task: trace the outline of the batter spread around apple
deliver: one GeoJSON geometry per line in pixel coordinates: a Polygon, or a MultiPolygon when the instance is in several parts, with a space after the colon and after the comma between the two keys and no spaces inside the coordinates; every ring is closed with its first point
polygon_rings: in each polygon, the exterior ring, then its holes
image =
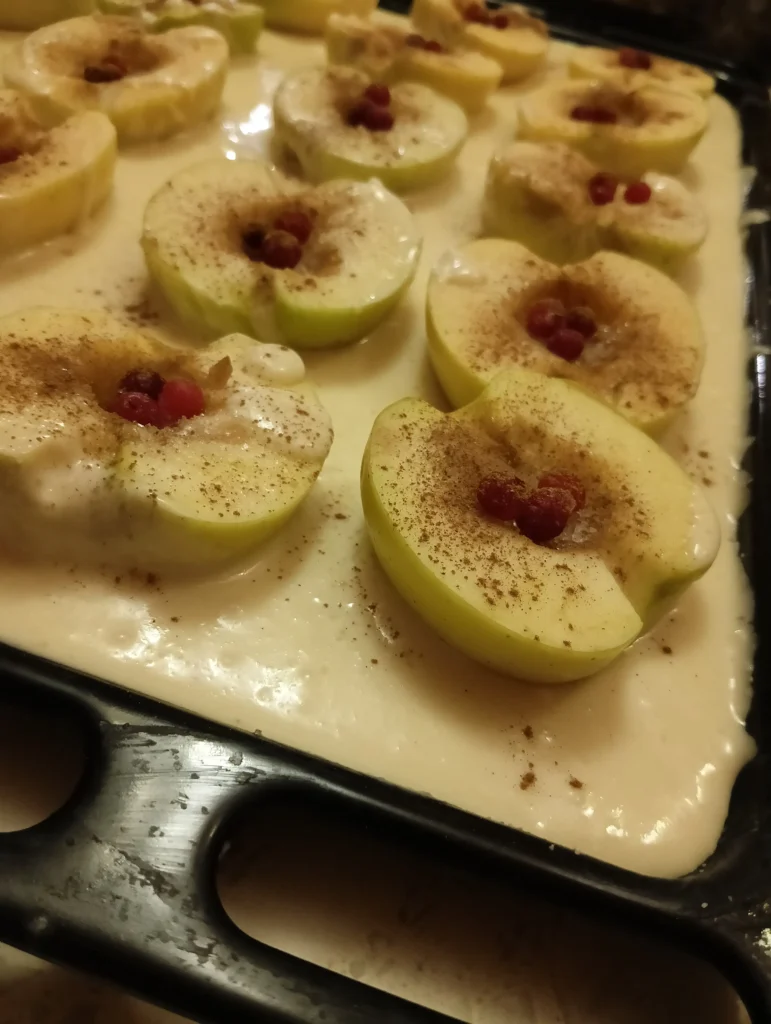
{"type": "MultiPolygon", "coordinates": [[[[48,117],[89,118],[104,129],[75,194],[94,200],[81,233],[60,238],[52,214],[66,203],[21,200],[22,184],[39,190],[38,149],[9,131],[0,179],[19,189],[18,224],[50,243],[0,265],[0,337],[9,379],[18,371],[11,335],[50,357],[34,367],[38,386],[52,367],[72,373],[66,388],[0,391],[0,478],[5,505],[1,638],[142,692],[648,874],[673,875],[693,868],[715,847],[735,775],[752,750],[742,723],[749,694],[750,604],[733,537],[745,490],[738,467],[745,439],[740,156],[736,115],[721,97],[671,92],[661,101],[666,123],[636,126],[575,120],[568,113],[606,88],[662,91],[653,79],[562,78],[576,52],[532,27],[446,19],[448,0],[416,3],[420,25],[398,21],[400,46],[380,67],[347,50],[356,34],[347,21],[340,44],[351,107],[330,103],[324,43],[334,63],[332,11],[367,15],[370,0],[277,0],[266,5],[267,20],[306,16],[316,41],[262,33],[259,58],[233,61],[222,93],[228,45],[201,26],[191,93],[176,61],[165,66],[179,106],[153,72],[86,82],[85,66],[102,66],[111,49],[102,31],[62,76],[34,48],[7,43],[39,132],[50,132],[48,117]],[[519,146],[530,146],[529,178],[540,182],[552,172],[542,150],[568,146],[582,168],[565,205],[553,204],[553,241],[580,234],[586,249],[514,259],[505,282],[495,276],[509,257],[477,261],[477,251],[519,252],[514,210],[550,198],[509,175],[519,146]],[[493,156],[504,156],[488,223],[515,240],[478,239],[485,177],[493,156]],[[163,145],[124,147],[114,170],[114,201],[96,211],[112,184],[115,134],[125,143],[191,124],[195,130],[163,145]],[[364,99],[393,116],[392,127],[348,123],[342,113],[364,99]],[[672,273],[699,307],[700,326],[672,279],[629,259],[633,243],[672,273]],[[364,476],[367,516],[386,574],[366,535],[359,475],[368,434],[376,418],[364,476]],[[446,412],[426,355],[425,309],[429,292],[431,359],[456,412],[446,412]],[[284,144],[300,157],[301,181],[275,171],[284,144]],[[544,70],[531,85],[497,88],[504,79],[544,70]],[[521,104],[531,139],[511,138],[521,104]],[[722,543],[708,572],[718,539],[703,496],[715,507],[722,543]],[[407,204],[372,177],[412,191],[407,204]],[[503,672],[564,685],[523,685],[503,672]],[[485,107],[470,133],[464,111],[485,107]]],[[[608,59],[614,74],[655,76],[658,68],[621,65],[616,49],[608,59]]],[[[66,146],[66,169],[74,170],[86,145],[66,146]]],[[[175,30],[151,36],[150,47],[174,45],[175,30]]]]}

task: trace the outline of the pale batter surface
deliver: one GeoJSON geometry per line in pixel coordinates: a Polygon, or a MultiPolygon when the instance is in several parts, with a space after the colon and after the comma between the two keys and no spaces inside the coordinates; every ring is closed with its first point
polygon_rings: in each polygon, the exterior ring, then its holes
{"type": "MultiPolygon", "coordinates": [[[[119,583],[75,569],[3,565],[0,598],[1,639],[249,732],[268,737],[638,871],[673,876],[695,868],[715,846],[736,772],[753,751],[742,724],[749,699],[750,604],[731,534],[745,492],[737,469],[745,438],[745,344],[742,325],[744,274],[738,229],[741,200],[738,124],[733,111],[720,97],[710,100],[712,124],[686,175],[708,209],[710,237],[684,282],[700,308],[708,337],[707,369],[697,398],[666,444],[696,478],[706,481],[725,539],[717,563],[668,619],[605,673],[581,684],[542,689],[513,684],[464,660],[423,626],[389,586],[373,559],[365,534],[358,491],[359,464],[371,422],[385,405],[410,393],[442,403],[425,354],[423,317],[427,273],[442,251],[475,236],[486,163],[495,147],[514,133],[517,90],[504,90],[493,99],[492,112],[479,116],[456,171],[446,183],[407,199],[426,233],[421,268],[406,303],[364,343],[305,360],[335,423],[336,442],[316,489],[297,518],[240,575],[193,585],[119,583]]],[[[138,241],[143,210],[151,194],[177,169],[222,152],[231,158],[268,153],[271,96],[284,69],[323,60],[321,44],[264,35],[258,60],[234,64],[219,121],[186,138],[120,153],[113,201],[79,237],[60,241],[0,268],[0,314],[31,304],[104,305],[142,317],[147,310],[145,273],[138,241]]],[[[563,74],[564,47],[554,44],[548,77],[563,74]]]]}

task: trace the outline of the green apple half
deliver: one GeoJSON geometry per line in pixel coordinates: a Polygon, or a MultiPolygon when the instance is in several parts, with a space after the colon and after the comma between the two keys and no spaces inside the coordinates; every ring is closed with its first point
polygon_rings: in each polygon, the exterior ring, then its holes
{"type": "Polygon", "coordinates": [[[705,497],[680,468],[653,440],[569,381],[551,379],[522,369],[501,373],[474,403],[452,414],[444,414],[420,399],[403,399],[382,412],[373,426],[362,467],[362,498],[368,530],[380,563],[403,598],[450,644],[481,663],[516,679],[542,683],[562,683],[592,675],[617,658],[676,601],[679,595],[711,566],[719,545],[719,528],[705,497]],[[510,524],[486,516],[477,505],[476,493],[482,478],[516,473],[531,487],[549,470],[575,474],[586,488],[587,504],[562,536],[548,545],[534,544],[510,524]]]}
{"type": "Polygon", "coordinates": [[[263,26],[264,14],[262,8],[253,3],[236,0],[156,0],[98,0],[99,9],[107,14],[139,17],[147,29],[153,32],[163,32],[192,25],[204,25],[216,30],[225,38],[232,54],[246,54],[254,52],[263,26]]]}
{"type": "Polygon", "coordinates": [[[96,4],[96,0],[0,0],[0,29],[7,30],[30,31],[54,22],[92,13],[96,4]]]}
{"type": "Polygon", "coordinates": [[[0,165],[0,255],[34,245],[79,227],[105,201],[111,190],[117,149],[115,128],[105,115],[95,111],[77,113],[49,131],[39,124],[26,98],[13,90],[0,90],[0,147],[18,150],[18,159],[0,165]]]}
{"type": "Polygon", "coordinates": [[[635,89],[651,85],[663,86],[707,97],[713,93],[715,88],[715,78],[697,66],[653,54],[647,54],[650,64],[648,68],[630,68],[622,65],[619,59],[620,50],[601,47],[578,47],[572,52],[569,62],[570,76],[607,81],[625,88],[635,89]]]}
{"type": "Polygon", "coordinates": [[[101,16],[75,18],[44,27],[26,37],[11,50],[3,71],[8,84],[29,96],[42,122],[57,125],[63,118],[85,110],[101,110],[114,123],[121,144],[162,139],[209,119],[219,105],[227,71],[229,56],[227,43],[219,32],[203,26],[188,26],[157,35],[150,34],[136,17],[101,16]],[[120,80],[97,83],[84,79],[84,66],[100,65],[109,60],[118,60],[128,71],[120,80]]]}
{"type": "Polygon", "coordinates": [[[38,308],[0,319],[0,342],[6,383],[0,390],[0,482],[3,494],[0,540],[26,554],[126,565],[143,570],[205,570],[245,554],[276,531],[306,497],[322,467],[332,441],[331,420],[304,379],[302,360],[289,349],[259,344],[244,336],[225,337],[205,351],[173,348],[100,310],[58,310],[38,308]],[[207,397],[204,414],[163,429],[135,425],[108,411],[124,373],[137,367],[198,380],[207,397]]]}
{"type": "Polygon", "coordinates": [[[332,15],[328,21],[325,36],[328,60],[332,64],[350,65],[357,68],[378,82],[417,81],[435,89],[457,103],[470,113],[479,111],[502,82],[502,69],[496,61],[472,50],[457,49],[435,52],[408,44],[411,34],[409,23],[376,20],[344,15],[332,15]]]}
{"type": "Polygon", "coordinates": [[[269,340],[278,338],[295,347],[324,347],[349,343],[363,337],[383,319],[409,288],[419,257],[420,239],[414,219],[405,205],[376,182],[333,181],[313,189],[293,184],[264,162],[221,159],[182,170],[157,192],[146,209],[142,243],[149,271],[177,313],[188,322],[218,333],[239,331],[269,340]],[[304,211],[315,224],[298,266],[280,271],[249,258],[244,251],[243,235],[256,229],[265,229],[285,210],[304,211]]]}
{"type": "Polygon", "coordinates": [[[672,174],[680,171],[707,128],[708,120],[707,106],[699,96],[653,85],[635,89],[625,89],[606,82],[575,79],[548,84],[529,94],[520,104],[519,138],[542,142],[562,142],[577,148],[604,168],[624,176],[638,177],[650,169],[672,174]],[[570,114],[579,106],[600,107],[615,113],[616,123],[603,124],[574,119],[570,114]]]}
{"type": "Polygon", "coordinates": [[[683,290],[661,271],[621,254],[601,251],[584,262],[560,267],[542,260],[518,243],[499,239],[482,239],[445,254],[432,272],[427,295],[427,324],[430,358],[445,392],[456,407],[472,402],[501,370],[519,366],[549,376],[569,379],[611,406],[638,427],[657,434],[697,392],[704,356],[704,337],[698,315],[683,290]],[[599,328],[578,360],[570,363],[530,336],[525,326],[529,308],[543,298],[558,298],[569,308],[582,307],[590,309],[599,328]]]}
{"type": "Polygon", "coordinates": [[[368,76],[354,68],[336,66],[325,69],[309,68],[287,77],[278,88],[273,102],[276,139],[297,157],[305,175],[313,183],[342,177],[364,180],[377,176],[387,188],[399,192],[432,184],[449,173],[467,135],[468,121],[460,105],[417,82],[397,82],[391,89],[391,110],[396,121],[389,131],[371,131],[361,125],[352,127],[346,120],[348,110],[360,98],[370,81],[368,76]]]}
{"type": "Polygon", "coordinates": [[[270,28],[309,34],[319,34],[323,32],[328,19],[333,13],[352,14],[367,16],[377,7],[377,0],[259,0],[265,12],[266,22],[270,28]]]}
{"type": "Polygon", "coordinates": [[[483,220],[486,234],[518,240],[539,256],[557,263],[578,261],[603,248],[618,250],[672,272],[701,247],[708,229],[707,217],[699,201],[676,179],[651,171],[641,177],[652,190],[650,201],[635,205],[624,201],[625,183],[620,181],[614,200],[604,205],[593,205],[588,186],[593,177],[604,170],[576,150],[563,144],[517,141],[506,144],[493,155],[488,171],[483,202],[483,220]]]}
{"type": "Polygon", "coordinates": [[[496,61],[501,67],[505,83],[520,80],[532,74],[544,64],[548,50],[549,39],[547,25],[517,4],[504,4],[500,10],[509,16],[509,26],[503,29],[471,22],[464,17],[464,9],[472,4],[472,0],[414,0],[410,15],[419,31],[449,47],[462,46],[496,61]]]}

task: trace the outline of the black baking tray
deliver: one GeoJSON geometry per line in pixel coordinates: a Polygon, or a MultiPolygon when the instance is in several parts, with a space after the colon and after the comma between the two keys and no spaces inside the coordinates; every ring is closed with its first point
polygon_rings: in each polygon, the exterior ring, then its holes
{"type": "MultiPolygon", "coordinates": [[[[241,815],[259,823],[260,805],[277,800],[309,802],[329,814],[462,865],[538,889],[549,898],[654,934],[712,962],[737,988],[755,1024],[771,1023],[771,646],[768,627],[771,610],[771,415],[767,377],[771,339],[771,223],[753,223],[747,230],[750,412],[752,443],[745,463],[752,476],[750,505],[740,522],[741,551],[756,600],[755,692],[748,723],[759,750],[736,781],[725,827],[716,851],[698,870],[677,880],[654,879],[628,872],[427,798],[272,743],[222,727],[13,648],[0,645],[0,677],[5,698],[78,715],[85,723],[88,768],[68,804],[39,826],[0,836],[0,940],[52,961],[91,972],[192,1020],[212,1024],[234,1021],[291,1024],[427,1024],[451,1019],[320,968],[245,937],[226,917],[215,891],[215,868],[230,828],[241,815]]],[[[692,48],[681,23],[609,4],[555,0],[532,8],[548,19],[554,36],[587,44],[602,41],[629,45],[695,61],[717,73],[719,90],[738,110],[743,128],[744,162],[757,170],[747,196],[747,208],[771,213],[771,111],[762,68],[751,62],[730,62],[692,48]]],[[[399,11],[408,6],[393,0],[386,5],[399,11]]]]}

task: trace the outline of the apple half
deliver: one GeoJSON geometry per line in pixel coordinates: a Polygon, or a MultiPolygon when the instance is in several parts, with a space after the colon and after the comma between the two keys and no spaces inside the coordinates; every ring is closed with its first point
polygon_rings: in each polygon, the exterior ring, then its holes
{"type": "Polygon", "coordinates": [[[389,130],[373,131],[362,125],[349,123],[350,113],[371,83],[370,77],[354,68],[333,66],[326,69],[308,68],[285,78],[277,90],[274,101],[274,128],[277,141],[296,156],[305,176],[313,183],[338,178],[365,180],[377,176],[391,191],[400,192],[433,184],[448,174],[467,136],[468,122],[463,109],[453,101],[418,82],[397,82],[390,90],[393,125],[389,130]]]}
{"type": "Polygon", "coordinates": [[[193,25],[202,25],[216,30],[227,40],[231,54],[246,54],[255,52],[265,17],[262,8],[253,3],[240,0],[182,0],[98,0],[99,9],[104,13],[139,18],[144,26],[151,32],[162,32],[193,25]]]}
{"type": "Polygon", "coordinates": [[[637,177],[649,170],[678,173],[708,127],[708,110],[703,100],[696,95],[651,85],[636,89],[627,89],[602,81],[575,79],[548,84],[528,95],[520,105],[519,138],[542,142],[562,142],[579,149],[587,156],[606,169],[622,175],[637,177]]]}
{"type": "Polygon", "coordinates": [[[121,144],[163,139],[209,119],[219,106],[230,57],[227,43],[219,31],[197,24],[153,35],[136,18],[103,15],[73,18],[40,28],[14,45],[3,68],[7,84],[29,96],[41,121],[53,126],[66,117],[85,110],[99,110],[108,116],[115,126],[121,144]]]}
{"type": "Polygon", "coordinates": [[[364,337],[389,313],[410,286],[420,252],[420,238],[413,216],[404,204],[375,181],[367,183],[338,180],[313,188],[298,186],[262,161],[219,159],[181,170],[154,195],[145,212],[142,245],[150,274],[178,315],[187,323],[216,333],[241,332],[268,340],[281,340],[294,347],[318,348],[346,344],[364,337]],[[297,265],[281,269],[267,264],[249,250],[249,239],[266,232],[286,213],[303,215],[312,227],[297,265]]]}
{"type": "Polygon", "coordinates": [[[14,90],[0,89],[0,147],[6,159],[0,165],[0,255],[4,255],[39,243],[80,227],[107,198],[111,190],[117,151],[116,132],[110,120],[101,112],[89,111],[75,114],[53,128],[47,129],[37,119],[27,98],[14,90]]]}
{"type": "Polygon", "coordinates": [[[483,204],[484,233],[519,241],[541,257],[556,262],[573,262],[586,258],[601,248],[618,250],[672,272],[700,248],[709,228],[704,208],[679,180],[650,170],[639,179],[651,190],[647,202],[629,202],[626,197],[629,181],[615,179],[579,151],[560,143],[508,142],[495,153],[488,168],[483,204]],[[606,192],[595,204],[591,191],[598,176],[613,183],[611,199],[606,192]]]}
{"type": "Polygon", "coordinates": [[[273,29],[285,30],[306,34],[321,34],[330,16],[336,13],[366,16],[377,8],[377,0],[260,0],[260,5],[265,13],[266,24],[273,29]]]}
{"type": "Polygon", "coordinates": [[[333,14],[328,21],[325,36],[328,60],[332,64],[350,65],[370,76],[373,81],[391,83],[399,81],[414,81],[421,82],[455,101],[469,113],[477,112],[484,107],[489,97],[501,84],[502,70],[497,62],[475,51],[458,48],[449,49],[412,32],[409,25],[402,21],[396,22],[333,14]]]}
{"type": "Polygon", "coordinates": [[[127,566],[143,571],[206,571],[246,555],[278,529],[306,497],[321,469],[333,440],[330,419],[304,378],[303,362],[293,351],[237,335],[224,338],[205,350],[175,348],[100,310],[60,310],[37,308],[0,319],[0,341],[6,385],[0,389],[0,543],[23,555],[127,566]],[[124,375],[138,368],[197,382],[207,398],[204,413],[161,429],[130,422],[112,411],[124,375]]]}
{"type": "Polygon", "coordinates": [[[449,415],[416,398],[403,399],[382,412],[373,426],[362,465],[362,499],[369,535],[380,563],[400,594],[447,642],[478,662],[516,679],[540,683],[564,683],[592,675],[616,659],[712,565],[719,546],[719,527],[704,494],[652,439],[572,383],[519,369],[500,373],[474,403],[449,415]],[[515,476],[534,489],[543,473],[571,473],[585,489],[586,503],[561,536],[547,544],[534,543],[512,523],[491,517],[478,505],[480,481],[515,476]]]}
{"type": "Polygon", "coordinates": [[[540,259],[519,243],[498,239],[482,239],[445,254],[432,271],[427,294],[427,324],[430,359],[445,392],[456,408],[474,400],[500,371],[520,366],[547,376],[569,379],[606,403],[638,427],[650,433],[659,433],[697,392],[704,358],[704,338],[697,312],[681,288],[659,270],[618,253],[601,252],[580,263],[560,267],[540,259]],[[580,357],[570,362],[528,332],[528,317],[533,308],[545,301],[559,301],[566,310],[580,310],[594,322],[595,332],[587,341],[580,357]]]}
{"type": "Polygon", "coordinates": [[[465,47],[496,61],[501,67],[505,83],[520,80],[532,74],[545,63],[549,42],[548,30],[545,23],[517,4],[505,4],[495,10],[488,10],[488,24],[471,16],[471,8],[478,13],[486,6],[476,0],[414,0],[410,15],[419,31],[449,47],[465,47]],[[492,19],[497,15],[506,19],[506,23],[495,24],[492,19]]]}
{"type": "Polygon", "coordinates": [[[572,77],[602,80],[626,89],[637,89],[651,85],[671,88],[692,93],[706,98],[715,91],[715,78],[697,66],[645,52],[624,48],[619,50],[602,47],[579,47],[572,52],[569,62],[569,70],[572,77]]]}

